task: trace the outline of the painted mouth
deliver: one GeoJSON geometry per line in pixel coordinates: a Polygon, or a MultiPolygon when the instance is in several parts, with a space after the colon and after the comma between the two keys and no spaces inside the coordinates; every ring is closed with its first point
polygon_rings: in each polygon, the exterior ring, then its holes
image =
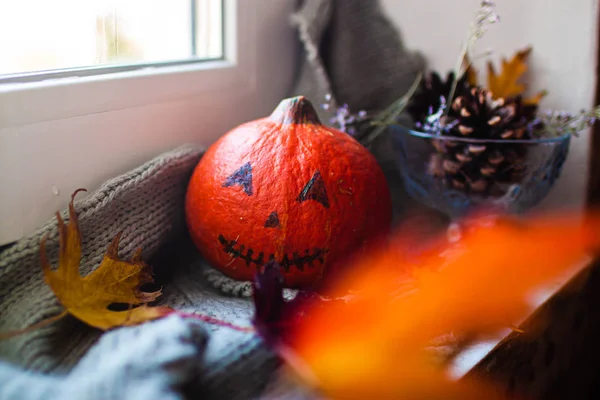
{"type": "Polygon", "coordinates": [[[218,238],[222,246],[224,252],[234,259],[243,259],[249,268],[253,263],[258,267],[263,265],[269,261],[276,261],[287,273],[293,265],[300,271],[304,271],[305,267],[314,268],[317,261],[323,266],[325,254],[330,250],[322,248],[305,249],[303,253],[296,251],[290,255],[286,254],[280,260],[276,260],[274,254],[270,254],[265,258],[264,252],[260,252],[255,256],[255,251],[251,248],[244,245],[238,245],[237,239],[231,240],[227,240],[221,233],[218,238]]]}

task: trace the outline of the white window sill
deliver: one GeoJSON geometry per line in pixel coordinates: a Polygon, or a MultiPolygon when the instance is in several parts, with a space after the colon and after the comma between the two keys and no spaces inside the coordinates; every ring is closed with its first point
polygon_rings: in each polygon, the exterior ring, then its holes
{"type": "Polygon", "coordinates": [[[201,62],[163,67],[151,67],[130,71],[80,77],[76,76],[22,83],[11,83],[0,85],[0,128],[31,124],[40,122],[74,117],[146,105],[166,102],[223,90],[236,90],[244,92],[253,90],[254,65],[250,58],[241,63],[229,60],[201,62]]]}

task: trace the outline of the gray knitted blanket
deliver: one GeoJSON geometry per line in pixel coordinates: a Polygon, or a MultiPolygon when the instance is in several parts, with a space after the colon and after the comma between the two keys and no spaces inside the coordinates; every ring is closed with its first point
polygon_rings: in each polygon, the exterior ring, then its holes
{"type": "MultiPolygon", "coordinates": [[[[201,391],[206,398],[249,398],[262,390],[279,361],[255,335],[206,324],[202,327],[195,321],[173,317],[135,327],[117,329],[104,335],[71,317],[33,332],[0,342],[0,399],[58,398],[95,399],[179,398],[177,386],[183,382],[192,386],[187,390],[201,391]]],[[[110,180],[89,196],[75,203],[83,239],[81,273],[86,275],[98,265],[112,237],[120,230],[124,230],[120,256],[129,258],[137,247],[143,247],[143,257],[154,266],[158,281],[164,285],[164,294],[158,302],[186,312],[198,312],[240,325],[249,326],[253,308],[249,300],[227,296],[216,291],[204,278],[203,271],[206,267],[185,235],[183,209],[183,201],[189,175],[201,157],[202,148],[184,147],[162,155],[125,175],[110,180]]],[[[58,244],[56,219],[52,219],[37,232],[4,251],[0,256],[0,332],[22,328],[59,313],[62,309],[43,280],[39,259],[39,242],[42,235],[48,235],[47,245],[52,263],[56,264],[58,244]]]]}
{"type": "MultiPolygon", "coordinates": [[[[69,317],[27,334],[0,341],[0,399],[170,399],[191,398],[240,399],[257,398],[303,398],[299,388],[287,385],[266,389],[281,362],[256,335],[174,316],[135,327],[122,328],[103,333],[69,317]]],[[[249,326],[253,310],[252,302],[241,295],[249,293],[223,293],[233,290],[226,281],[220,283],[221,291],[214,287],[214,274],[206,274],[207,267],[189,240],[184,223],[184,196],[190,174],[201,157],[203,148],[186,146],[159,156],[130,172],[110,180],[93,192],[75,202],[83,241],[81,271],[84,275],[96,268],[115,234],[123,230],[120,256],[126,258],[141,246],[144,258],[153,268],[164,293],[158,302],[189,313],[201,313],[243,326],[249,326]]],[[[396,32],[382,14],[376,0],[304,0],[291,18],[297,27],[305,56],[297,83],[290,94],[306,94],[316,103],[326,92],[357,109],[381,109],[404,93],[424,65],[420,57],[406,52],[396,32]]],[[[39,244],[42,236],[48,235],[47,248],[50,262],[56,265],[58,248],[57,224],[54,217],[36,232],[0,252],[0,332],[24,328],[61,312],[62,308],[44,282],[39,259],[39,244]]],[[[388,148],[385,136],[373,150],[386,172],[396,204],[403,209],[405,197],[392,155],[376,150],[388,148]]],[[[68,220],[66,209],[61,215],[68,220]]]]}

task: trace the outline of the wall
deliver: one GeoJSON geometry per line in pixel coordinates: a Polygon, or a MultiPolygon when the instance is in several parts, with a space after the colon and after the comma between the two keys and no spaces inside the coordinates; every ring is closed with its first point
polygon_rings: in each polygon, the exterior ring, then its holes
{"type": "MultiPolygon", "coordinates": [[[[481,52],[491,47],[495,53],[490,57],[497,61],[502,56],[510,56],[516,50],[532,44],[533,50],[529,60],[531,90],[548,89],[550,93],[542,103],[540,107],[577,111],[582,108],[588,108],[593,104],[596,78],[597,26],[598,0],[497,0],[497,9],[501,22],[491,27],[477,47],[481,52]]],[[[453,67],[470,24],[481,0],[382,0],[383,6],[402,33],[407,46],[423,51],[432,69],[445,73],[453,67]]],[[[572,141],[571,149],[563,174],[541,207],[579,207],[584,205],[589,156],[589,131],[572,141]]],[[[483,60],[476,65],[483,66],[483,60]]]]}

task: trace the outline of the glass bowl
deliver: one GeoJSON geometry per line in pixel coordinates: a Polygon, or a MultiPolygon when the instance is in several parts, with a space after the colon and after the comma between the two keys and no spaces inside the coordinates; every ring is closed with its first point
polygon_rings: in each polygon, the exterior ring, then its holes
{"type": "Polygon", "coordinates": [[[549,192],[560,173],[569,151],[570,135],[558,137],[523,140],[497,140],[473,139],[445,136],[415,131],[399,125],[389,127],[396,160],[407,191],[415,200],[444,213],[453,219],[459,218],[472,211],[481,208],[503,213],[522,213],[537,205],[549,192]]]}

